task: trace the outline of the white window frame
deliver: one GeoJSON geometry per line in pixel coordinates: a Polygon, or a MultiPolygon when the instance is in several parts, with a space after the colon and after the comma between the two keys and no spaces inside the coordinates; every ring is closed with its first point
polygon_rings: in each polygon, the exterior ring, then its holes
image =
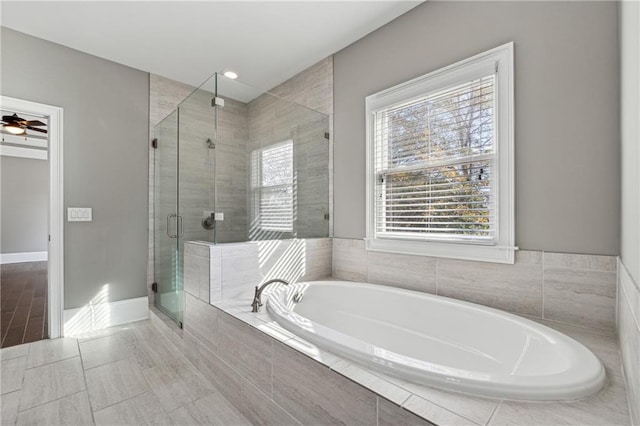
{"type": "Polygon", "coordinates": [[[514,185],[514,90],[513,58],[514,44],[511,42],[367,97],[365,101],[366,109],[366,250],[501,263],[513,264],[515,256],[514,185]],[[378,238],[376,234],[375,197],[376,186],[375,165],[375,112],[388,107],[423,97],[429,93],[460,84],[482,74],[488,70],[496,72],[496,90],[495,94],[496,112],[495,129],[496,172],[495,189],[497,196],[495,242],[489,245],[456,241],[432,241],[407,238],[378,238]]]}

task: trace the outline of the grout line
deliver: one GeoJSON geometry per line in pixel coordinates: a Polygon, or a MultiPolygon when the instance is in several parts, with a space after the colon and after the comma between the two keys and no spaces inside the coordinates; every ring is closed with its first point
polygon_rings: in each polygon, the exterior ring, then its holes
{"type": "Polygon", "coordinates": [[[270,398],[273,399],[274,395],[274,339],[271,339],[270,350],[270,365],[271,368],[270,381],[271,388],[270,393],[270,398]]]}
{"type": "Polygon", "coordinates": [[[542,307],[541,318],[545,320],[545,265],[545,252],[543,251],[541,252],[542,256],[542,260],[541,264],[542,270],[541,278],[542,302],[542,307]]]}
{"type": "MultiPolygon", "coordinates": [[[[78,354],[76,355],[70,356],[52,361],[46,362],[45,363],[30,367],[26,368],[25,367],[25,371],[34,369],[50,365],[64,361],[65,361],[78,357],[79,359],[80,355],[78,354]]],[[[38,343],[36,342],[30,342],[33,343],[38,343]]]]}
{"type": "Polygon", "coordinates": [[[83,379],[85,386],[85,390],[87,393],[87,397],[91,414],[93,424],[95,424],[94,411],[90,396],[89,395],[89,389],[85,372],[84,363],[81,353],[78,339],[76,339],[77,349],[78,347],[78,352],[81,364],[81,367],[83,379]]]}
{"type": "MultiPolygon", "coordinates": [[[[22,336],[21,343],[26,343],[24,342],[25,338],[27,329],[28,329],[31,316],[32,306],[33,308],[33,302],[35,294],[35,289],[34,287],[34,291],[31,297],[31,299],[28,312],[27,314],[26,321],[22,336]]],[[[35,283],[34,286],[35,288],[35,283]]]]}
{"type": "Polygon", "coordinates": [[[379,405],[380,397],[378,396],[376,396],[376,426],[379,426],[379,405]]]}
{"type": "Polygon", "coordinates": [[[485,426],[487,426],[490,424],[498,410],[498,409],[504,402],[502,399],[493,409],[491,414],[485,423],[485,426]]]}
{"type": "Polygon", "coordinates": [[[440,262],[438,257],[436,257],[435,260],[435,266],[436,286],[436,290],[435,294],[438,295],[439,295],[440,291],[439,284],[439,262],[440,262]]]}
{"type": "Polygon", "coordinates": [[[409,393],[409,395],[401,402],[400,407],[404,409],[404,406],[413,395],[413,393],[409,393]]]}
{"type": "MultiPolygon", "coordinates": [[[[33,406],[25,409],[23,410],[18,409],[18,413],[22,413],[42,406],[70,397],[83,392],[88,392],[86,391],[88,390],[84,389],[55,399],[39,404],[33,406]]],[[[2,395],[3,396],[8,395],[15,392],[19,392],[23,390],[21,389],[2,395]]]]}

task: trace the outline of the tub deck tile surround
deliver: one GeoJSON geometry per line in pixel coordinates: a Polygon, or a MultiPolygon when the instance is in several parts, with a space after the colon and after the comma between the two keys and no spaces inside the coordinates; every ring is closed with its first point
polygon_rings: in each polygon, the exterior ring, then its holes
{"type": "Polygon", "coordinates": [[[310,361],[305,356],[281,343],[274,342],[273,351],[273,400],[303,424],[312,424],[316,423],[327,424],[376,424],[376,400],[375,395],[353,382],[345,380],[342,376],[324,365],[310,361]]]}
{"type": "Polygon", "coordinates": [[[439,295],[461,299],[508,311],[542,317],[542,275],[541,266],[542,257],[539,252],[519,251],[516,255],[516,261],[515,265],[495,264],[484,262],[473,262],[451,259],[437,259],[438,289],[439,295]]]}
{"type": "MultiPolygon", "coordinates": [[[[590,329],[537,318],[530,318],[563,332],[584,344],[600,358],[605,366],[609,378],[606,388],[596,396],[581,401],[559,402],[513,402],[471,396],[420,385],[373,371],[356,363],[325,351],[298,337],[289,338],[282,334],[272,337],[274,352],[273,361],[274,369],[283,368],[278,366],[279,359],[286,359],[282,366],[289,366],[291,356],[305,368],[304,373],[310,368],[324,368],[322,378],[331,373],[355,383],[378,397],[378,423],[387,411],[380,412],[380,402],[393,405],[398,411],[397,425],[407,413],[437,424],[484,425],[511,424],[515,425],[544,424],[557,424],[594,425],[629,425],[629,413],[623,379],[619,367],[620,362],[615,334],[611,331],[590,329]],[[307,366],[310,360],[316,360],[315,367],[307,366]]],[[[224,301],[209,308],[223,310],[231,317],[268,335],[271,329],[269,325],[276,324],[265,311],[252,315],[246,300],[224,301]]],[[[308,384],[302,385],[294,383],[292,379],[276,381],[274,375],[274,397],[279,386],[286,386],[289,393],[281,392],[292,398],[301,391],[311,394],[322,385],[313,384],[311,391],[308,384]]],[[[280,402],[272,400],[270,410],[283,409],[300,421],[296,414],[304,405],[305,397],[309,401],[314,399],[304,394],[301,401],[285,406],[285,397],[280,402]]],[[[322,417],[322,407],[313,407],[321,413],[317,415],[322,417]]],[[[268,398],[268,393],[260,393],[264,398],[268,398]]]]}
{"type": "Polygon", "coordinates": [[[622,365],[625,375],[632,422],[635,425],[640,425],[640,288],[629,273],[622,261],[618,262],[618,268],[619,272],[617,309],[618,319],[618,336],[622,358],[622,365]]]}
{"type": "Polygon", "coordinates": [[[218,324],[218,312],[207,308],[208,304],[196,298],[185,291],[184,295],[185,299],[184,328],[214,351],[217,350],[219,333],[217,332],[218,324]]]}
{"type": "MultiPolygon", "coordinates": [[[[448,411],[473,423],[482,425],[486,424],[497,407],[499,400],[478,397],[452,392],[432,387],[424,386],[417,384],[381,373],[373,372],[387,381],[410,393],[410,395],[418,397],[422,400],[428,401],[428,405],[434,405],[448,411]]],[[[437,417],[426,417],[438,424],[444,420],[437,417]]],[[[434,416],[438,415],[437,410],[431,408],[429,412],[434,416]]],[[[411,406],[415,406],[418,411],[418,404],[416,400],[411,406]]],[[[452,414],[445,413],[448,419],[452,414]]]]}
{"type": "Polygon", "coordinates": [[[220,357],[243,376],[251,381],[264,392],[271,395],[272,391],[271,380],[273,364],[272,359],[272,343],[269,337],[247,324],[238,321],[226,313],[220,313],[218,326],[219,342],[218,353],[220,357]]]}
{"type": "Polygon", "coordinates": [[[416,256],[366,251],[364,240],[333,238],[333,276],[350,281],[363,281],[398,286],[473,302],[515,313],[607,331],[615,330],[616,276],[616,257],[520,250],[516,254],[515,265],[416,256]],[[380,265],[384,265],[393,270],[397,281],[393,283],[393,277],[380,265]],[[435,263],[435,289],[433,268],[435,263]]]}
{"type": "Polygon", "coordinates": [[[367,282],[372,283],[386,285],[394,285],[402,288],[435,294],[437,293],[436,264],[436,258],[420,256],[411,256],[370,251],[367,254],[367,282]]]}
{"type": "Polygon", "coordinates": [[[296,426],[301,424],[281,407],[273,402],[268,395],[261,391],[246,379],[242,379],[242,395],[241,410],[246,418],[250,420],[252,424],[261,425],[276,425],[287,426],[291,425],[296,426]]]}
{"type": "Polygon", "coordinates": [[[378,422],[378,426],[390,426],[405,425],[424,424],[424,420],[412,413],[394,404],[393,404],[382,398],[377,398],[378,422]]]}
{"type": "Polygon", "coordinates": [[[546,318],[573,324],[580,324],[600,329],[615,329],[616,272],[570,269],[544,266],[545,286],[545,306],[544,317],[546,318]]]}
{"type": "Polygon", "coordinates": [[[333,276],[339,277],[346,280],[363,282],[367,281],[367,253],[365,249],[365,244],[363,240],[341,239],[333,238],[333,276]]]}
{"type": "Polygon", "coordinates": [[[469,426],[477,426],[478,424],[451,411],[439,406],[431,401],[422,398],[416,395],[413,395],[404,403],[403,408],[423,418],[428,419],[435,424],[442,425],[469,426]]]}
{"type": "Polygon", "coordinates": [[[235,407],[240,407],[241,403],[241,394],[242,376],[233,368],[216,354],[204,345],[197,343],[197,356],[200,363],[196,366],[199,370],[235,407]]]}

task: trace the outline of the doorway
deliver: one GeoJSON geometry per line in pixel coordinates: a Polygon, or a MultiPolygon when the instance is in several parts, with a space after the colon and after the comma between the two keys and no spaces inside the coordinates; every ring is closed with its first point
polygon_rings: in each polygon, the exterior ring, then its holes
{"type": "Polygon", "coordinates": [[[49,338],[55,338],[63,335],[61,330],[63,283],[62,242],[62,109],[50,106],[2,96],[0,106],[2,121],[0,130],[0,347],[7,347],[49,338]]]}

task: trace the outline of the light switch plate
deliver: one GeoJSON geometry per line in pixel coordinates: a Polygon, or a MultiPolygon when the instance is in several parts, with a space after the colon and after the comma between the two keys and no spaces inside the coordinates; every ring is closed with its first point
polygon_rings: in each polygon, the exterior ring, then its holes
{"type": "Polygon", "coordinates": [[[85,208],[71,207],[67,209],[67,219],[69,222],[78,221],[92,221],[92,208],[85,208]]]}

